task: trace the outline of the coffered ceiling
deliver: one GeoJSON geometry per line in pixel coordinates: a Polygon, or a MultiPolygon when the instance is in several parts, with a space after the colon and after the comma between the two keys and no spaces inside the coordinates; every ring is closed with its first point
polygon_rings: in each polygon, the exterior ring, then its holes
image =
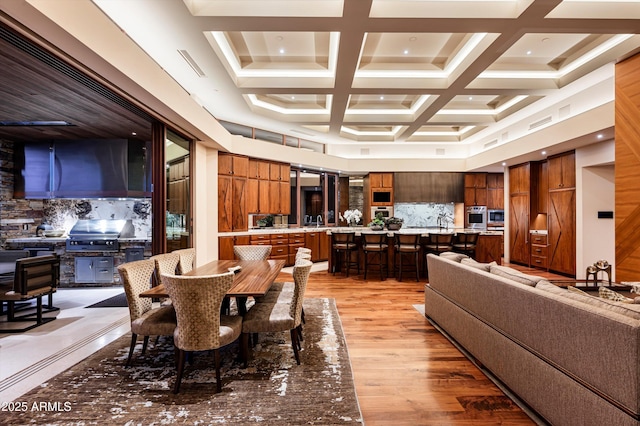
{"type": "Polygon", "coordinates": [[[462,144],[527,107],[531,106],[595,70],[632,54],[640,47],[640,1],[546,0],[440,0],[162,0],[93,0],[117,24],[194,98],[216,118],[329,144],[421,143],[462,144]]]}

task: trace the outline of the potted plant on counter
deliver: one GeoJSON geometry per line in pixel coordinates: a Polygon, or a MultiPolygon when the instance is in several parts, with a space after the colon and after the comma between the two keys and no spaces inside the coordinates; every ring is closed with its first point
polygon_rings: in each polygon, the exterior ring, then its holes
{"type": "Polygon", "coordinates": [[[397,217],[392,216],[386,219],[385,222],[386,225],[388,230],[398,230],[402,227],[404,219],[397,217]]]}
{"type": "Polygon", "coordinates": [[[383,230],[385,223],[385,222],[381,213],[377,213],[375,217],[368,225],[370,229],[374,231],[378,231],[383,230]]]}

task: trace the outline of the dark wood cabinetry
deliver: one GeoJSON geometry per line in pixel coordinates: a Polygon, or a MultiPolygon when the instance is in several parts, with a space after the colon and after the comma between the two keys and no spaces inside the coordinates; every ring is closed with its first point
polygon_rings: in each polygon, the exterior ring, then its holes
{"type": "Polygon", "coordinates": [[[575,276],[576,272],[576,213],[575,166],[575,153],[572,152],[548,158],[549,183],[548,200],[548,242],[549,246],[548,261],[548,269],[557,272],[575,276]]]}
{"type": "Polygon", "coordinates": [[[465,184],[464,191],[464,202],[465,206],[487,206],[487,173],[466,173],[464,179],[465,184]]]}
{"type": "Polygon", "coordinates": [[[537,194],[537,167],[532,167],[532,162],[509,167],[509,245],[510,261],[525,264],[529,264],[530,260],[530,252],[529,237],[531,212],[537,209],[537,202],[534,201],[532,206],[532,198],[531,194],[537,194]]]}
{"type": "Polygon", "coordinates": [[[174,214],[187,214],[189,207],[189,157],[184,157],[169,163],[169,168],[167,174],[167,212],[174,214]]]}
{"type": "Polygon", "coordinates": [[[487,176],[487,209],[504,210],[504,175],[501,173],[488,173],[487,176]]]}
{"type": "MultiPolygon", "coordinates": [[[[394,177],[393,173],[369,173],[368,178],[370,191],[369,198],[371,206],[392,206],[394,202],[394,177]]],[[[365,218],[366,221],[369,218],[365,218]]]]}
{"type": "Polygon", "coordinates": [[[256,159],[250,158],[248,164],[249,176],[247,192],[247,212],[250,214],[290,214],[290,165],[282,163],[269,162],[256,159]]]}
{"type": "Polygon", "coordinates": [[[316,232],[309,232],[305,233],[305,247],[311,249],[312,261],[315,262],[320,261],[324,261],[328,260],[329,254],[329,247],[330,237],[327,233],[322,231],[316,232]]]}
{"type": "Polygon", "coordinates": [[[218,196],[218,228],[219,232],[227,232],[248,230],[247,194],[248,188],[247,182],[248,166],[248,157],[219,153],[218,196]]]}
{"type": "Polygon", "coordinates": [[[250,236],[228,236],[226,237],[219,237],[219,260],[234,260],[235,258],[233,247],[236,245],[250,245],[250,236]]]}
{"type": "Polygon", "coordinates": [[[537,234],[531,234],[531,264],[533,267],[537,267],[546,269],[548,266],[547,257],[548,259],[548,254],[547,235],[537,234]]]}

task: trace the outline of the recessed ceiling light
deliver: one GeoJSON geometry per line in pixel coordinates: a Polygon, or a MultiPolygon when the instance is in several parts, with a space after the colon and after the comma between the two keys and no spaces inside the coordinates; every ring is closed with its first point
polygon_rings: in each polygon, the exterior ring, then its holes
{"type": "Polygon", "coordinates": [[[470,100],[473,100],[473,98],[474,97],[470,96],[469,95],[468,100],[472,101],[470,100]]]}
{"type": "Polygon", "coordinates": [[[285,52],[285,51],[282,47],[279,51],[280,54],[284,54],[285,52]]]}
{"type": "Polygon", "coordinates": [[[136,136],[138,134],[136,132],[132,132],[131,134],[132,136],[136,136]]]}
{"type": "Polygon", "coordinates": [[[526,52],[527,55],[531,55],[532,53],[532,51],[530,50],[526,52]]]}
{"type": "Polygon", "coordinates": [[[294,100],[295,98],[295,96],[291,96],[291,99],[294,100]]]}
{"type": "Polygon", "coordinates": [[[384,96],[380,96],[379,98],[380,100],[384,100],[384,96]]]}
{"type": "Polygon", "coordinates": [[[506,166],[508,164],[506,162],[502,162],[502,166],[506,166]]]}
{"type": "Polygon", "coordinates": [[[405,55],[409,53],[409,51],[408,50],[404,50],[404,52],[403,52],[405,55]]]}
{"type": "Polygon", "coordinates": [[[602,134],[598,134],[597,137],[599,139],[603,138],[603,135],[602,134]]]}
{"type": "Polygon", "coordinates": [[[546,155],[547,152],[546,151],[542,151],[541,153],[542,155],[546,155]]]}

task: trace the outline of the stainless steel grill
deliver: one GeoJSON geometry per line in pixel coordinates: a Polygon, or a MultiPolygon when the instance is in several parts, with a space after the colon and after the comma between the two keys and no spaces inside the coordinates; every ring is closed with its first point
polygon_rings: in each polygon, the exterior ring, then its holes
{"type": "Polygon", "coordinates": [[[69,238],[66,243],[66,247],[68,251],[119,251],[118,238],[129,238],[135,236],[135,231],[130,220],[85,219],[78,220],[69,233],[69,238]]]}

